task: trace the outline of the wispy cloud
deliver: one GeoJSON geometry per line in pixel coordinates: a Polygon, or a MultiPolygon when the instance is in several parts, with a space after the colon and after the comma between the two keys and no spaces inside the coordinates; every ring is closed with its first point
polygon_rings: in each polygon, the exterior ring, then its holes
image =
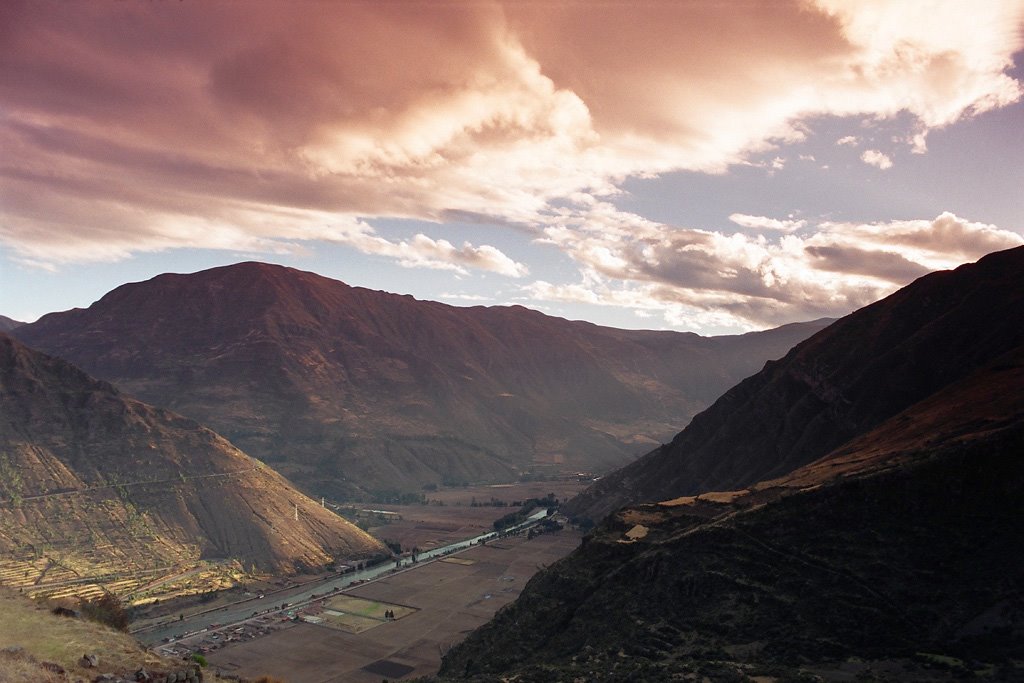
{"type": "MultiPolygon", "coordinates": [[[[953,267],[993,251],[1021,245],[1024,237],[1013,232],[944,213],[934,219],[867,223],[820,222],[804,225],[801,235],[775,230],[753,236],[645,223],[600,201],[553,217],[543,239],[560,247],[575,259],[581,270],[580,282],[564,284],[536,280],[523,288],[534,299],[623,307],[660,313],[668,323],[696,329],[711,324],[723,329],[745,330],[800,319],[842,315],[886,295],[931,270],[953,267]]],[[[738,223],[770,223],[771,218],[743,216],[738,223]]]]}
{"type": "Polygon", "coordinates": [[[789,219],[782,220],[761,216],[755,216],[738,213],[734,213],[729,216],[729,220],[740,226],[755,229],[787,232],[791,232],[800,228],[806,225],[806,221],[789,219]]]}
{"type": "Polygon", "coordinates": [[[445,292],[438,295],[442,299],[448,300],[482,302],[485,301],[492,301],[495,300],[491,297],[480,295],[461,293],[451,293],[445,292]]]}

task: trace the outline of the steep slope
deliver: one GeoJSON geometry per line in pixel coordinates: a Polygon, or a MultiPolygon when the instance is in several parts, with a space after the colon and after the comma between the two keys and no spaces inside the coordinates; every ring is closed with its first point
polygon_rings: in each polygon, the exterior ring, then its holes
{"type": "Polygon", "coordinates": [[[980,364],[1024,342],[1024,291],[1020,279],[1024,269],[1024,247],[988,255],[977,263],[927,275],[895,293],[842,319],[795,347],[781,361],[768,363],[761,372],[733,387],[670,442],[603,479],[568,504],[569,513],[594,520],[627,503],[745,487],[763,479],[780,476],[822,456],[843,443],[978,368],[980,364]]]}
{"type": "Polygon", "coordinates": [[[554,318],[519,307],[461,308],[353,287],[314,274],[266,264],[246,263],[187,275],[165,275],[114,290],[87,309],[48,315],[15,331],[26,343],[67,359],[138,397],[202,421],[311,491],[338,495],[364,489],[419,490],[424,483],[446,480],[507,480],[536,465],[602,471],[621,464],[670,435],[728,386],[759,369],[767,358],[776,358],[825,323],[793,325],[762,333],[710,339],[676,332],[625,331],[554,318]]]}
{"type": "Polygon", "coordinates": [[[967,669],[985,670],[997,680],[1021,680],[1020,658],[1024,655],[1024,457],[1024,346],[1019,346],[824,457],[784,477],[743,491],[714,493],[622,509],[606,519],[573,555],[536,576],[516,602],[444,657],[444,677],[535,681],[590,680],[667,680],[671,674],[708,675],[714,680],[746,680],[745,675],[797,675],[799,669],[832,672],[843,680],[923,680],[946,680],[973,675],[967,669]],[[947,670],[918,669],[940,664],[947,670]]]}
{"type": "Polygon", "coordinates": [[[24,323],[14,320],[5,316],[0,315],[0,332],[8,332],[18,327],[23,325],[24,323]]]}
{"type": "Polygon", "coordinates": [[[280,571],[322,566],[336,557],[364,558],[385,552],[379,542],[298,492],[279,475],[190,419],[126,398],[108,384],[91,378],[67,363],[32,350],[0,333],[0,558],[0,580],[33,588],[58,579],[71,584],[83,576],[110,575],[122,578],[167,572],[200,560],[238,560],[247,568],[280,571]]]}

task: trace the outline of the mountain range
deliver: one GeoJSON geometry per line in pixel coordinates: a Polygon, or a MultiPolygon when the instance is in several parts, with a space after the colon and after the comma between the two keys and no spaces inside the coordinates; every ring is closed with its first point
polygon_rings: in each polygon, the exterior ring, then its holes
{"type": "Polygon", "coordinates": [[[532,469],[603,471],[619,466],[670,436],[725,389],[824,326],[827,321],[789,325],[765,332],[710,338],[679,332],[620,330],[551,317],[522,307],[456,307],[355,287],[311,273],[261,263],[244,263],[186,275],[168,274],[115,289],[88,308],[50,314],[12,332],[30,346],[66,359],[134,396],[198,420],[272,466],[307,491],[339,497],[383,491],[419,491],[424,484],[466,481],[509,481],[532,469]]]}
{"type": "Polygon", "coordinates": [[[0,554],[4,582],[37,590],[60,574],[67,584],[87,576],[124,577],[172,572],[168,568],[192,566],[201,561],[231,560],[261,571],[282,572],[320,568],[337,559],[361,559],[388,554],[380,542],[300,493],[281,476],[189,418],[127,398],[108,383],[94,379],[64,361],[30,349],[6,335],[0,333],[0,554]]]}
{"type": "Polygon", "coordinates": [[[1024,248],[988,255],[977,263],[922,278],[894,295],[841,320],[735,388],[700,416],[669,446],[630,465],[575,503],[578,510],[600,510],[600,494],[634,502],[604,518],[576,552],[533,577],[519,599],[445,656],[441,678],[465,680],[744,680],[759,676],[789,680],[950,680],[977,676],[1020,681],[1024,641],[1024,333],[1021,276],[1024,271],[1024,248]],[[706,488],[739,481],[741,489],[706,488]]]}

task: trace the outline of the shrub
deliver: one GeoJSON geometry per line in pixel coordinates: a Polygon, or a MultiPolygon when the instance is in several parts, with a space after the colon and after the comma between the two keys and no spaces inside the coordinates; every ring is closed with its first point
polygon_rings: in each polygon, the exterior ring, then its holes
{"type": "Polygon", "coordinates": [[[127,631],[130,620],[130,614],[119,599],[111,593],[107,592],[98,597],[90,600],[80,599],[81,614],[86,618],[112,627],[121,631],[127,631]]]}

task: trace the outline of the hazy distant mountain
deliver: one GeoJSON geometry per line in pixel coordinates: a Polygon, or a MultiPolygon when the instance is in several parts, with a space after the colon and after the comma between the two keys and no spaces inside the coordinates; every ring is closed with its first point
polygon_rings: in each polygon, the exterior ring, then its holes
{"type": "Polygon", "coordinates": [[[457,307],[349,286],[314,274],[273,265],[246,263],[185,275],[169,274],[117,288],[87,309],[51,314],[16,331],[19,339],[67,359],[143,399],[201,420],[310,490],[332,494],[351,493],[355,488],[418,491],[424,483],[448,480],[507,480],[536,465],[556,464],[587,470],[615,467],[670,436],[725,389],[823,326],[823,322],[792,325],[761,333],[713,338],[674,332],[620,330],[550,317],[521,307],[457,307]]]}
{"type": "Polygon", "coordinates": [[[742,488],[763,479],[780,476],[819,457],[1024,342],[1024,247],[988,255],[977,263],[927,275],[890,296],[841,319],[791,350],[781,361],[769,363],[761,372],[732,388],[667,444],[596,483],[568,504],[569,513],[595,520],[617,507],[634,502],[661,500],[708,491],[742,488]]]}
{"type": "MultiPolygon", "coordinates": [[[[735,492],[718,492],[623,508],[606,518],[575,553],[534,577],[518,600],[444,657],[444,678],[484,680],[668,680],[689,674],[716,680],[742,680],[758,674],[798,681],[799,672],[830,672],[823,680],[953,680],[987,670],[994,680],[1022,680],[1024,647],[1024,373],[1020,276],[1024,249],[988,256],[977,264],[926,277],[885,301],[844,319],[753,379],[779,372],[780,366],[842,368],[841,358],[868,364],[864,346],[891,347],[894,357],[864,369],[864,384],[826,385],[825,373],[819,374],[819,395],[843,397],[833,403],[835,425],[865,425],[869,390],[873,386],[879,405],[893,405],[892,392],[916,395],[907,408],[860,430],[824,457],[776,479],[735,492]]],[[[776,394],[775,416],[756,423],[771,436],[756,440],[758,429],[746,434],[762,446],[773,439],[785,446],[800,406],[811,401],[803,391],[776,394]]],[[[812,424],[819,411],[804,411],[800,420],[812,424]]],[[[635,478],[649,460],[630,467],[635,478]]]]}
{"type": "Polygon", "coordinates": [[[363,558],[385,551],[379,542],[295,490],[281,476],[190,419],[125,397],[107,383],[95,380],[66,362],[35,351],[0,333],[0,550],[6,573],[14,562],[26,563],[26,576],[37,564],[45,574],[48,563],[84,574],[149,570],[187,564],[198,559],[239,559],[245,566],[277,571],[322,566],[336,557],[363,558]]]}
{"type": "Polygon", "coordinates": [[[0,332],[8,332],[20,326],[25,324],[2,315],[0,315],[0,332]]]}

